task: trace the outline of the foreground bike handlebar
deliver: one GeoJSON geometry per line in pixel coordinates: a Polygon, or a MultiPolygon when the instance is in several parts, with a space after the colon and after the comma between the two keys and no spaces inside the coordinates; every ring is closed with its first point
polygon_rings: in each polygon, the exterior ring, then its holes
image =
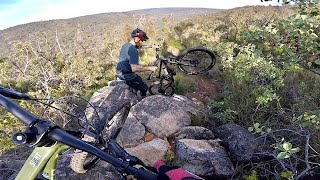
{"type": "Polygon", "coordinates": [[[0,94],[4,96],[16,99],[25,99],[23,100],[31,99],[28,95],[15,91],[14,90],[3,87],[0,86],[0,94]]]}
{"type": "MultiPolygon", "coordinates": [[[[60,142],[74,148],[82,150],[94,155],[102,159],[116,167],[120,168],[126,172],[133,175],[139,179],[147,179],[154,180],[158,179],[158,175],[148,171],[142,168],[139,169],[129,165],[127,162],[116,158],[94,146],[83,141],[73,136],[57,126],[48,127],[48,131],[46,133],[42,138],[48,138],[55,141],[60,142]]],[[[48,121],[40,119],[6,97],[0,94],[0,106],[1,106],[11,113],[17,118],[24,124],[28,126],[32,124],[36,121],[48,122],[48,121]]],[[[50,123],[43,123],[42,126],[48,124],[52,124],[50,123]]]]}

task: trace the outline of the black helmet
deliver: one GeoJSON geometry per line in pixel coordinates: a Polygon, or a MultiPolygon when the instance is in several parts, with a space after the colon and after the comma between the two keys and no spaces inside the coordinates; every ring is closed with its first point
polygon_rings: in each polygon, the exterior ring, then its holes
{"type": "Polygon", "coordinates": [[[140,37],[138,38],[142,41],[145,41],[149,39],[146,33],[142,30],[138,28],[136,29],[131,32],[131,36],[132,38],[136,37],[140,37]]]}

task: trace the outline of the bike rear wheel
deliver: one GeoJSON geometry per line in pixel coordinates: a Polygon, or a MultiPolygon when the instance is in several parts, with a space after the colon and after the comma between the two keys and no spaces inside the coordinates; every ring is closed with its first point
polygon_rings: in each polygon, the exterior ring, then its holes
{"type": "Polygon", "coordinates": [[[162,89],[160,86],[160,82],[156,83],[155,83],[150,86],[148,90],[151,95],[159,95],[172,96],[174,94],[175,90],[173,86],[169,84],[163,85],[162,89]]]}
{"type": "MultiPolygon", "coordinates": [[[[109,114],[105,123],[101,122],[100,126],[104,128],[102,133],[101,131],[99,136],[95,136],[89,133],[85,133],[82,139],[84,141],[92,143],[96,146],[105,151],[106,151],[105,144],[109,139],[115,139],[121,130],[127,118],[130,108],[130,101],[123,101],[117,103],[112,106],[108,112],[109,114]]],[[[78,173],[84,173],[96,165],[100,159],[99,158],[84,151],[76,149],[70,161],[70,165],[73,170],[78,173]]]]}
{"type": "Polygon", "coordinates": [[[213,52],[205,48],[190,48],[192,49],[188,49],[179,56],[177,58],[178,63],[178,67],[184,72],[187,74],[194,75],[202,73],[209,71],[213,67],[216,62],[216,58],[213,52]]]}

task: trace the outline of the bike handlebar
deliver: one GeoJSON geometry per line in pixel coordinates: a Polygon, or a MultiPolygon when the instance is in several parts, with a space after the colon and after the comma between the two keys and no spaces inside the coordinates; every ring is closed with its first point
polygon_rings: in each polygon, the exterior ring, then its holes
{"type": "Polygon", "coordinates": [[[27,126],[38,119],[40,119],[39,118],[30,113],[23,108],[21,107],[17,104],[13,102],[4,96],[2,95],[0,95],[0,105],[5,108],[5,109],[11,113],[17,118],[24,124],[27,126]]]}
{"type": "Polygon", "coordinates": [[[159,48],[159,46],[154,44],[155,45],[142,45],[141,48],[159,48]]]}
{"type": "MultiPolygon", "coordinates": [[[[51,139],[81,150],[85,151],[98,157],[102,159],[116,167],[123,168],[126,172],[131,174],[140,179],[147,179],[154,180],[158,179],[158,175],[151,172],[147,171],[142,168],[139,169],[129,165],[127,162],[116,158],[92,145],[85,142],[73,136],[57,126],[53,127],[46,135],[51,139]]],[[[0,94],[0,106],[4,107],[8,111],[11,113],[23,123],[27,126],[31,125],[35,121],[41,119],[27,111],[23,108],[6,97],[0,94]]],[[[11,95],[8,96],[11,97],[11,95]]]]}
{"type": "Polygon", "coordinates": [[[85,142],[81,140],[76,138],[63,130],[59,128],[57,128],[52,130],[52,131],[48,133],[48,137],[51,139],[81,150],[88,152],[106,161],[116,167],[123,168],[128,172],[133,175],[139,179],[145,179],[156,180],[158,176],[158,175],[155,174],[147,171],[143,169],[138,169],[134,167],[131,166],[124,161],[118,159],[92,145],[85,142]]]}
{"type": "Polygon", "coordinates": [[[2,87],[0,85],[0,93],[1,95],[15,99],[23,99],[28,100],[26,99],[31,99],[28,95],[18,92],[8,88],[2,87]]]}

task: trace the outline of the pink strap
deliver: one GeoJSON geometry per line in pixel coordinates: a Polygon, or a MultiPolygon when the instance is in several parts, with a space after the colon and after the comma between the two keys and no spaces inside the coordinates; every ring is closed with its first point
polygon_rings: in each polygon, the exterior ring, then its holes
{"type": "Polygon", "coordinates": [[[162,160],[158,160],[154,165],[154,166],[157,170],[157,172],[159,172],[159,168],[163,165],[165,165],[165,164],[162,160]]]}
{"type": "Polygon", "coordinates": [[[170,179],[171,180],[180,180],[187,177],[195,177],[193,176],[192,175],[181,168],[177,168],[179,169],[175,169],[167,172],[166,174],[170,179]]]}

